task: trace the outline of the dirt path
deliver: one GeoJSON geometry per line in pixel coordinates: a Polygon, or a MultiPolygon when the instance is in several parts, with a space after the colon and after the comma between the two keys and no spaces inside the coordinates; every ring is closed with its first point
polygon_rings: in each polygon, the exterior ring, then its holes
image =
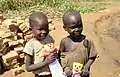
{"type": "MultiPolygon", "coordinates": [[[[99,54],[99,59],[98,57],[92,67],[91,72],[92,73],[91,77],[120,77],[120,60],[119,58],[120,54],[119,49],[120,51],[120,35],[119,37],[120,33],[120,3],[118,4],[119,3],[115,4],[114,4],[109,7],[108,8],[110,9],[106,9],[102,11],[93,13],[92,14],[82,15],[84,26],[85,29],[84,32],[87,36],[93,40],[94,40],[95,44],[99,54]]],[[[54,23],[55,23],[56,30],[52,32],[51,33],[53,37],[54,37],[56,41],[56,45],[58,46],[61,39],[62,38],[68,34],[63,30],[61,20],[57,21],[55,19],[54,23]]],[[[19,75],[16,77],[33,77],[33,75],[34,74],[25,72],[25,73],[19,75]]],[[[7,71],[9,72],[6,72],[2,75],[0,77],[14,77],[11,71],[7,71]]]]}
{"type": "Polygon", "coordinates": [[[120,32],[120,23],[119,25],[120,17],[120,9],[117,7],[120,7],[119,5],[114,5],[114,7],[110,8],[100,12],[94,13],[92,14],[94,15],[89,15],[87,20],[85,16],[85,22],[89,22],[85,24],[86,25],[85,27],[86,31],[85,32],[89,33],[87,34],[93,37],[90,37],[94,40],[97,47],[97,49],[99,53],[99,57],[95,62],[92,68],[92,73],[93,77],[120,77],[120,62],[119,58],[120,54],[119,50],[120,50],[119,36],[120,32]],[[89,20],[89,18],[93,18],[90,21],[89,20]]]}

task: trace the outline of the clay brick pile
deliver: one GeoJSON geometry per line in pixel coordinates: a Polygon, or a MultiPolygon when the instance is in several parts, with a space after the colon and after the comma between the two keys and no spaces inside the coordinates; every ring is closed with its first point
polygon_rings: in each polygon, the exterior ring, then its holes
{"type": "MultiPolygon", "coordinates": [[[[25,54],[22,52],[26,42],[31,38],[32,38],[32,34],[28,23],[28,19],[24,20],[18,17],[14,19],[4,19],[2,15],[0,15],[0,55],[2,55],[3,60],[5,68],[6,69],[11,69],[13,70],[13,74],[16,75],[21,73],[25,71],[20,67],[25,63],[24,59],[25,61],[25,54]]],[[[52,26],[51,25],[50,30],[54,30],[55,28],[56,27],[52,26]]],[[[52,23],[51,19],[50,21],[49,19],[49,23],[52,23]]]]}

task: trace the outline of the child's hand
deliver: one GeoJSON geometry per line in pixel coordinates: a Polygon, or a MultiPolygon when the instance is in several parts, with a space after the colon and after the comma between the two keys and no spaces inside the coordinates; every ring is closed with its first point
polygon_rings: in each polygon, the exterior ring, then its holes
{"type": "Polygon", "coordinates": [[[56,58],[54,54],[50,53],[52,54],[48,55],[45,59],[45,62],[48,64],[53,62],[56,58]]]}
{"type": "Polygon", "coordinates": [[[67,67],[63,70],[65,71],[65,75],[68,76],[72,76],[72,70],[68,67],[67,67]]]}
{"type": "Polygon", "coordinates": [[[88,68],[86,67],[84,67],[81,72],[81,76],[87,76],[89,73],[88,68]]]}

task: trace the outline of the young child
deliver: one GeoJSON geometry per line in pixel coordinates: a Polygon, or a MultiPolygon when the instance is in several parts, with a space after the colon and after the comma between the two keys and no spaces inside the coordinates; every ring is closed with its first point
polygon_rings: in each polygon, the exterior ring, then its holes
{"type": "Polygon", "coordinates": [[[32,71],[35,75],[35,77],[52,77],[49,69],[48,65],[54,61],[55,61],[56,58],[55,53],[51,53],[50,55],[44,57],[40,57],[40,54],[44,53],[47,49],[48,48],[52,48],[54,44],[54,40],[52,38],[48,33],[49,33],[49,27],[48,20],[46,15],[40,12],[36,12],[32,14],[31,14],[29,18],[29,23],[32,30],[33,38],[31,39],[27,42],[23,51],[24,52],[26,53],[26,67],[27,71],[31,72],[32,71]]]}
{"type": "Polygon", "coordinates": [[[90,66],[91,66],[95,59],[97,55],[96,49],[94,45],[93,41],[89,40],[85,35],[81,34],[83,30],[83,26],[81,16],[78,11],[72,10],[70,11],[65,12],[62,19],[63,21],[64,27],[63,25],[64,30],[68,32],[69,34],[70,35],[66,37],[61,40],[60,46],[59,53],[64,53],[64,58],[61,58],[61,63],[63,68],[66,75],[70,77],[74,77],[76,76],[71,75],[74,74],[74,71],[80,71],[76,69],[78,69],[81,68],[79,76],[76,77],[88,77],[89,77],[90,66]],[[82,65],[73,70],[73,66],[77,66],[72,63],[76,63],[80,65],[82,65]],[[80,67],[83,66],[82,68],[80,67]]]}

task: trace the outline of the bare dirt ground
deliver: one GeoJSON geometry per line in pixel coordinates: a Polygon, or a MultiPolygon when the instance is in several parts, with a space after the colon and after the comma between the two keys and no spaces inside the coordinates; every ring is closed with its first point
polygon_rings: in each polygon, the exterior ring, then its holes
{"type": "MultiPolygon", "coordinates": [[[[99,54],[98,54],[99,56],[96,60],[92,66],[91,71],[91,77],[120,77],[120,58],[119,60],[120,54],[120,36],[120,8],[120,3],[114,3],[111,5],[106,9],[102,11],[96,12],[90,14],[82,15],[84,27],[84,31],[83,33],[85,34],[94,41],[95,44],[99,54]]],[[[56,45],[58,46],[61,39],[62,38],[66,36],[68,34],[63,30],[62,25],[63,25],[61,20],[54,20],[55,25],[56,29],[56,30],[51,32],[52,36],[54,37],[56,41],[56,45]]],[[[15,77],[33,77],[33,74],[31,73],[25,72],[15,77]]],[[[14,77],[14,76],[11,71],[7,71],[9,72],[6,72],[2,75],[0,77],[14,77]]]]}

